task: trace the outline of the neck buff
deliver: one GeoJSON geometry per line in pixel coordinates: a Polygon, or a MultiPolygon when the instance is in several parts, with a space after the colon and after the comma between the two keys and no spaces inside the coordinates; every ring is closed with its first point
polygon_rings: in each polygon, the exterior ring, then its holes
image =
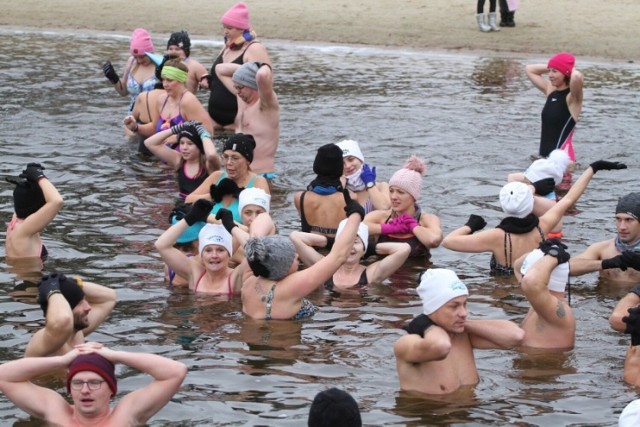
{"type": "Polygon", "coordinates": [[[188,73],[175,67],[169,66],[164,66],[161,73],[161,77],[173,80],[176,80],[184,84],[187,80],[188,73]]]}
{"type": "Polygon", "coordinates": [[[496,228],[499,228],[503,230],[508,233],[523,234],[529,232],[539,225],[539,219],[534,214],[530,214],[523,218],[511,217],[504,218],[496,228]]]}
{"type": "Polygon", "coordinates": [[[361,177],[362,172],[362,168],[351,175],[345,177],[347,181],[346,187],[350,190],[356,192],[364,191],[366,187],[364,182],[361,177]]]}
{"type": "Polygon", "coordinates": [[[330,195],[342,190],[342,186],[341,182],[339,178],[332,178],[325,176],[318,175],[310,184],[306,189],[320,195],[330,195]]]}
{"type": "Polygon", "coordinates": [[[633,251],[640,248],[640,240],[637,241],[633,243],[625,243],[621,241],[619,236],[616,236],[614,242],[615,246],[618,251],[623,252],[628,250],[633,251]]]}

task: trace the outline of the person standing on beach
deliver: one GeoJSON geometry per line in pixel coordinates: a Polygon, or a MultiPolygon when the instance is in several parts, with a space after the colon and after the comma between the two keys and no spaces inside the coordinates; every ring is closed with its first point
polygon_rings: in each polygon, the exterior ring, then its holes
{"type": "Polygon", "coordinates": [[[468,320],[467,305],[468,291],[466,286],[451,269],[427,269],[422,275],[417,290],[423,305],[423,312],[402,328],[409,333],[398,339],[394,345],[396,364],[401,389],[430,394],[449,394],[464,386],[477,385],[479,378],[473,353],[473,349],[511,349],[520,345],[525,335],[524,331],[513,322],[506,320],[490,319],[468,320]]]}
{"type": "Polygon", "coordinates": [[[271,61],[265,47],[256,38],[256,34],[250,24],[248,6],[244,3],[239,1],[222,16],[221,20],[224,30],[224,47],[214,62],[210,71],[209,78],[200,81],[202,87],[209,88],[211,92],[208,103],[208,111],[216,129],[222,129],[231,130],[235,129],[235,124],[238,108],[236,93],[231,80],[232,72],[226,76],[221,77],[216,70],[219,64],[236,64],[236,66],[251,62],[259,62],[271,65],[271,61]]]}
{"type": "Polygon", "coordinates": [[[514,20],[515,10],[511,11],[509,7],[509,4],[507,0],[499,0],[501,19],[499,26],[502,27],[515,27],[516,25],[514,20]]]}
{"type": "Polygon", "coordinates": [[[484,17],[484,10],[485,0],[478,0],[477,5],[477,12],[476,17],[480,32],[501,31],[497,24],[496,17],[496,0],[490,0],[490,9],[487,22],[485,22],[484,17]]]}
{"type": "Polygon", "coordinates": [[[525,67],[527,76],[534,86],[544,93],[547,99],[541,115],[541,134],[538,155],[546,158],[555,149],[564,149],[569,155],[571,161],[575,162],[575,155],[572,140],[575,126],[579,119],[582,110],[583,100],[583,74],[575,68],[575,57],[569,53],[563,52],[552,57],[547,64],[530,64],[525,67]],[[543,74],[548,74],[548,79],[543,78],[543,74]]]}

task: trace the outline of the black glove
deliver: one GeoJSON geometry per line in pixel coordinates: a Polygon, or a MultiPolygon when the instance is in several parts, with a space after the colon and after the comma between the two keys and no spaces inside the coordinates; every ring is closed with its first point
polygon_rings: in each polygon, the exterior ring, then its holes
{"type": "Polygon", "coordinates": [[[567,246],[558,239],[550,239],[542,241],[539,245],[539,248],[544,254],[552,256],[556,258],[558,262],[558,265],[568,262],[570,258],[570,254],[566,250],[567,246]]]}
{"type": "Polygon", "coordinates": [[[626,169],[628,165],[618,162],[612,162],[604,160],[599,160],[590,164],[590,166],[593,170],[594,174],[601,170],[613,170],[626,169]]]}
{"type": "Polygon", "coordinates": [[[29,163],[26,168],[19,177],[24,178],[28,180],[33,182],[37,182],[40,178],[44,178],[45,176],[43,172],[45,168],[38,163],[29,163]]]}
{"type": "Polygon", "coordinates": [[[343,191],[344,201],[345,199],[345,205],[344,209],[348,218],[352,213],[358,213],[361,217],[361,219],[364,219],[365,213],[364,208],[356,201],[351,199],[349,192],[349,190],[345,188],[343,191]]]}
{"type": "Polygon", "coordinates": [[[50,296],[56,293],[61,293],[60,288],[60,282],[66,280],[66,278],[63,274],[54,273],[42,277],[41,281],[38,285],[38,302],[42,305],[46,305],[46,302],[50,296]]]}
{"type": "Polygon", "coordinates": [[[553,178],[545,178],[532,183],[535,189],[535,194],[542,196],[545,196],[550,193],[554,191],[555,187],[555,182],[553,178]]]}
{"type": "Polygon", "coordinates": [[[629,293],[633,293],[640,297],[640,284],[636,284],[629,292],[629,293]]]}
{"type": "Polygon", "coordinates": [[[212,202],[205,199],[198,199],[193,205],[190,211],[183,218],[189,226],[190,226],[197,222],[206,222],[207,218],[211,212],[213,206],[212,202]]]}
{"type": "Polygon", "coordinates": [[[487,224],[483,217],[479,216],[480,215],[471,214],[468,220],[465,225],[471,228],[471,234],[484,228],[487,224]]]}
{"type": "Polygon", "coordinates": [[[213,184],[210,188],[210,193],[212,200],[216,203],[220,203],[225,195],[232,195],[236,198],[238,198],[240,193],[244,188],[238,187],[236,183],[232,180],[228,178],[223,178],[217,185],[213,184]]]}
{"type": "Polygon", "coordinates": [[[436,324],[425,314],[420,314],[408,323],[401,327],[410,334],[415,334],[424,337],[424,332],[431,326],[436,324]]]}
{"type": "Polygon", "coordinates": [[[627,263],[625,261],[622,256],[623,255],[617,255],[617,256],[607,259],[602,260],[601,264],[601,268],[604,269],[620,268],[622,271],[626,271],[628,267],[627,263]]]}
{"type": "Polygon", "coordinates": [[[635,346],[640,344],[640,306],[636,306],[628,309],[629,315],[622,318],[622,320],[626,325],[625,329],[625,333],[631,334],[632,345],[635,346]]]}
{"type": "Polygon", "coordinates": [[[621,255],[622,258],[626,265],[640,272],[640,253],[636,250],[625,250],[621,255]]]}
{"type": "Polygon", "coordinates": [[[113,66],[110,61],[107,60],[103,65],[103,72],[106,78],[114,85],[118,83],[120,79],[113,66]]]}
{"type": "Polygon", "coordinates": [[[169,224],[172,224],[174,217],[178,221],[184,218],[189,211],[192,207],[192,204],[185,203],[184,201],[177,201],[174,207],[169,215],[169,224]]]}
{"type": "Polygon", "coordinates": [[[237,225],[234,221],[233,217],[232,212],[224,208],[220,208],[215,217],[216,219],[221,221],[226,230],[231,234],[234,227],[237,227],[237,225]]]}

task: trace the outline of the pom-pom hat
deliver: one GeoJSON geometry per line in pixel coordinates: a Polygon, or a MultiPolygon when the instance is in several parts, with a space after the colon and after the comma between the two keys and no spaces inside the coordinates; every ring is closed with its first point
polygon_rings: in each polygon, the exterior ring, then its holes
{"type": "Polygon", "coordinates": [[[412,155],[406,162],[403,168],[395,172],[389,181],[389,186],[395,186],[408,193],[417,201],[420,198],[422,182],[422,176],[425,171],[425,165],[422,159],[414,155],[412,155]]]}

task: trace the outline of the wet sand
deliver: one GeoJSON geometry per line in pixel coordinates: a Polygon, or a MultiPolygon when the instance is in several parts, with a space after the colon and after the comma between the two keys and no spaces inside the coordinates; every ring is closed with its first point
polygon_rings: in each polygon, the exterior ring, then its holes
{"type": "MultiPolygon", "coordinates": [[[[622,61],[640,60],[640,46],[637,42],[636,20],[640,15],[640,2],[636,0],[582,0],[576,3],[565,0],[523,0],[515,15],[516,28],[503,28],[501,32],[480,33],[475,22],[475,2],[467,0],[402,0],[391,2],[384,0],[262,0],[248,3],[252,25],[265,43],[271,39],[348,44],[361,44],[407,48],[464,51],[508,52],[538,54],[544,59],[559,51],[569,51],[580,57],[612,59],[622,61]]],[[[235,2],[214,2],[202,0],[191,0],[188,9],[176,8],[180,3],[167,0],[145,0],[133,2],[122,0],[103,2],[80,0],[53,0],[43,3],[39,0],[24,0],[4,4],[0,25],[10,27],[109,31],[127,33],[138,27],[147,28],[156,39],[166,39],[170,33],[185,28],[193,37],[217,40],[221,38],[220,16],[235,2]]],[[[490,7],[486,1],[485,12],[490,7]]]]}

